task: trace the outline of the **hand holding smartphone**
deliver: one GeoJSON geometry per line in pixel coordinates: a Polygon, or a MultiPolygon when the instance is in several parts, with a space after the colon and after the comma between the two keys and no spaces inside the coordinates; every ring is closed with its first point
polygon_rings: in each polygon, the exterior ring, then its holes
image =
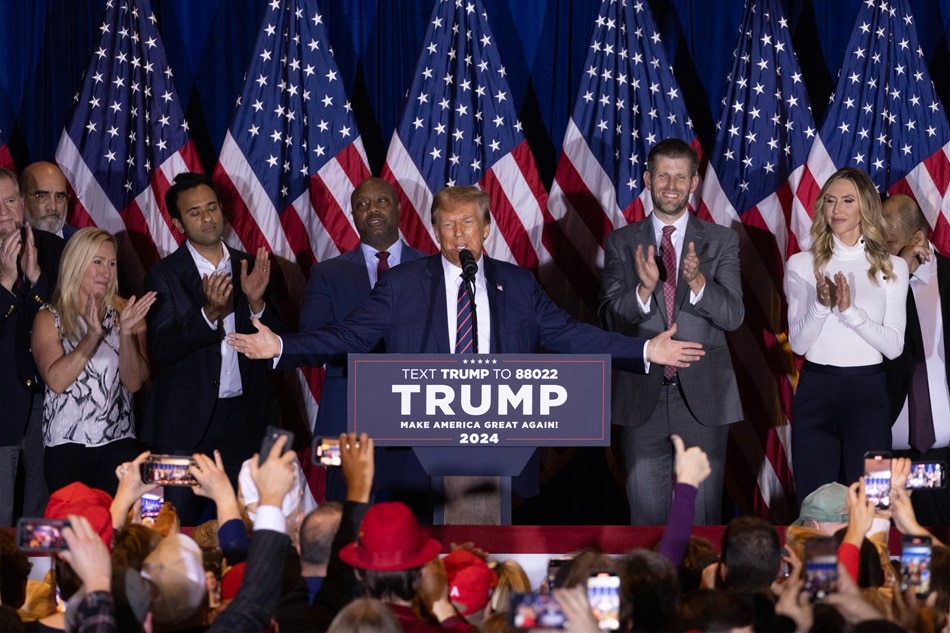
{"type": "Polygon", "coordinates": [[[938,461],[930,461],[926,462],[912,462],[911,469],[905,487],[912,490],[923,489],[938,489],[946,487],[946,463],[938,461]]]}
{"type": "Polygon", "coordinates": [[[902,542],[900,586],[901,591],[905,591],[909,588],[913,588],[918,598],[926,598],[930,591],[931,558],[932,546],[930,536],[921,536],[903,535],[902,542]]]}

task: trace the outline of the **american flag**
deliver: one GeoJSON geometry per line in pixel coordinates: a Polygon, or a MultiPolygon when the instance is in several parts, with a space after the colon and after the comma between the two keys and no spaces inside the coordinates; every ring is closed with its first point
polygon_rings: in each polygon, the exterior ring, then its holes
{"type": "Polygon", "coordinates": [[[641,179],[650,149],[664,138],[677,137],[690,143],[702,155],[679,87],[675,79],[649,6],[643,1],[603,0],[595,24],[573,113],[568,123],[548,205],[551,213],[566,234],[570,235],[583,256],[582,268],[573,272],[586,292],[585,299],[595,307],[604,258],[603,245],[607,233],[643,218],[652,211],[652,200],[641,179]]]}
{"type": "MultiPolygon", "coordinates": [[[[950,128],[945,111],[936,93],[918,42],[913,16],[907,0],[866,0],[859,11],[827,115],[809,155],[806,170],[797,194],[805,208],[810,210],[821,186],[836,169],[850,165],[867,171],[881,192],[910,194],[917,200],[933,228],[933,241],[940,252],[950,252],[950,230],[948,226],[950,169],[950,128]]],[[[808,246],[802,238],[802,249],[808,246]]]]}
{"type": "MultiPolygon", "coordinates": [[[[272,0],[262,23],[252,61],[213,175],[233,229],[245,251],[253,252],[261,245],[292,265],[281,265],[284,297],[302,297],[304,280],[312,264],[355,248],[360,242],[349,212],[349,198],[357,183],[369,176],[367,159],[328,39],[323,19],[315,0],[272,0]]],[[[305,402],[310,420],[314,420],[323,370],[307,369],[300,375],[307,388],[305,402]]],[[[298,306],[284,314],[298,314],[298,306]]]]}
{"type": "Polygon", "coordinates": [[[15,166],[3,136],[2,132],[0,132],[0,168],[5,168],[13,170],[15,166]]]}
{"type": "Polygon", "coordinates": [[[522,130],[492,32],[480,0],[436,0],[401,121],[392,138],[382,176],[396,185],[402,205],[402,229],[410,245],[430,253],[437,250],[429,217],[432,195],[447,185],[480,185],[490,197],[494,228],[485,246],[488,255],[535,271],[555,300],[573,292],[563,273],[580,265],[579,256],[547,212],[547,197],[522,130]]]}
{"type": "Polygon", "coordinates": [[[787,341],[787,308],[782,291],[785,259],[798,250],[798,235],[807,233],[811,219],[794,197],[816,130],[781,0],[747,0],[722,104],[722,113],[705,176],[699,212],[739,232],[746,320],[729,338],[746,419],[731,428],[727,485],[742,511],[786,523],[795,518],[794,485],[790,468],[790,407],[795,366],[787,341]]]}
{"type": "MultiPolygon", "coordinates": [[[[176,174],[186,171],[202,171],[174,84],[154,15],[147,0],[109,0],[91,60],[55,153],[56,159],[77,196],[70,218],[72,224],[80,226],[98,226],[120,237],[120,257],[127,236],[144,269],[179,246],[181,235],[173,231],[164,203],[164,194],[176,174]]],[[[123,258],[123,266],[137,260],[123,258]]]]}

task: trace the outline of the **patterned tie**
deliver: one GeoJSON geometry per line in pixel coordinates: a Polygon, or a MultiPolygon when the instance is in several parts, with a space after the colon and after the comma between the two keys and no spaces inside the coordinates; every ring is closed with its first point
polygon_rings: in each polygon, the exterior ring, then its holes
{"type": "Polygon", "coordinates": [[[913,293],[910,289],[907,296],[907,345],[911,346],[911,357],[913,365],[913,374],[909,389],[908,400],[909,424],[909,445],[921,453],[927,452],[935,442],[935,435],[933,415],[930,398],[925,356],[919,318],[913,293]]]}
{"type": "Polygon", "coordinates": [[[469,354],[473,353],[472,313],[472,305],[466,289],[467,284],[463,279],[459,286],[457,301],[457,322],[455,354],[469,354]]]}
{"type": "MultiPolygon", "coordinates": [[[[663,284],[664,297],[667,321],[667,328],[673,324],[677,274],[675,249],[671,237],[675,229],[674,225],[663,226],[663,233],[661,243],[661,257],[665,270],[665,278],[663,284]]],[[[675,377],[677,373],[676,367],[668,365],[664,367],[664,378],[669,380],[675,377]]]]}
{"type": "Polygon", "coordinates": [[[380,274],[388,270],[389,270],[389,266],[388,259],[391,254],[387,251],[376,252],[375,256],[378,258],[377,269],[376,268],[377,276],[377,281],[380,275],[380,274]]]}

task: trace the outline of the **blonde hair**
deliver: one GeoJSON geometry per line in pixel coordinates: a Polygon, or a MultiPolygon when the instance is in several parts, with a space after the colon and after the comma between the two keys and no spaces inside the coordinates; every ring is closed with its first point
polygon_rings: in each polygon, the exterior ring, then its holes
{"type": "Polygon", "coordinates": [[[507,612],[509,604],[510,594],[517,593],[531,592],[532,588],[528,576],[520,564],[513,560],[508,559],[503,561],[489,561],[489,566],[496,575],[498,580],[498,584],[493,591],[490,600],[492,612],[507,612]]]}
{"type": "MultiPolygon", "coordinates": [[[[84,274],[97,253],[101,245],[109,242],[117,252],[117,245],[113,236],[106,231],[93,227],[87,227],[76,232],[68,241],[61,257],[58,281],[50,303],[59,314],[63,339],[77,342],[82,338],[84,330],[79,325],[85,311],[85,306],[80,304],[79,291],[84,274]]],[[[118,296],[117,277],[114,277],[104,297],[105,305],[113,307],[120,312],[125,306],[125,300],[118,296]]]]}
{"type": "Polygon", "coordinates": [[[870,264],[868,275],[873,284],[878,285],[877,274],[881,274],[886,278],[893,274],[888,247],[880,197],[873,182],[867,173],[859,169],[848,167],[838,170],[824,183],[813,206],[813,223],[810,230],[812,241],[811,251],[813,255],[816,270],[821,270],[833,255],[833,234],[823,209],[825,195],[832,184],[841,179],[847,180],[854,184],[858,194],[861,234],[864,240],[864,248],[870,264]]]}

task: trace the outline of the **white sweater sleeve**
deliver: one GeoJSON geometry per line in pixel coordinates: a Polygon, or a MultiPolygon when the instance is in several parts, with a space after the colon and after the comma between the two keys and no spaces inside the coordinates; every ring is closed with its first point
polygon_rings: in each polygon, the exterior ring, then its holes
{"type": "Polygon", "coordinates": [[[827,318],[832,313],[831,309],[820,304],[817,299],[817,291],[812,258],[809,252],[803,252],[792,256],[788,261],[785,278],[785,292],[788,304],[789,342],[794,353],[802,355],[815,343],[827,318]]]}
{"type": "MultiPolygon", "coordinates": [[[[894,359],[902,353],[905,338],[904,334],[906,323],[906,298],[908,290],[909,271],[906,262],[898,257],[890,257],[894,273],[891,280],[878,280],[884,288],[885,296],[885,313],[881,322],[872,321],[863,309],[853,305],[839,315],[843,324],[852,329],[865,341],[889,359],[894,359]]],[[[865,276],[863,281],[870,282],[865,276]]]]}

